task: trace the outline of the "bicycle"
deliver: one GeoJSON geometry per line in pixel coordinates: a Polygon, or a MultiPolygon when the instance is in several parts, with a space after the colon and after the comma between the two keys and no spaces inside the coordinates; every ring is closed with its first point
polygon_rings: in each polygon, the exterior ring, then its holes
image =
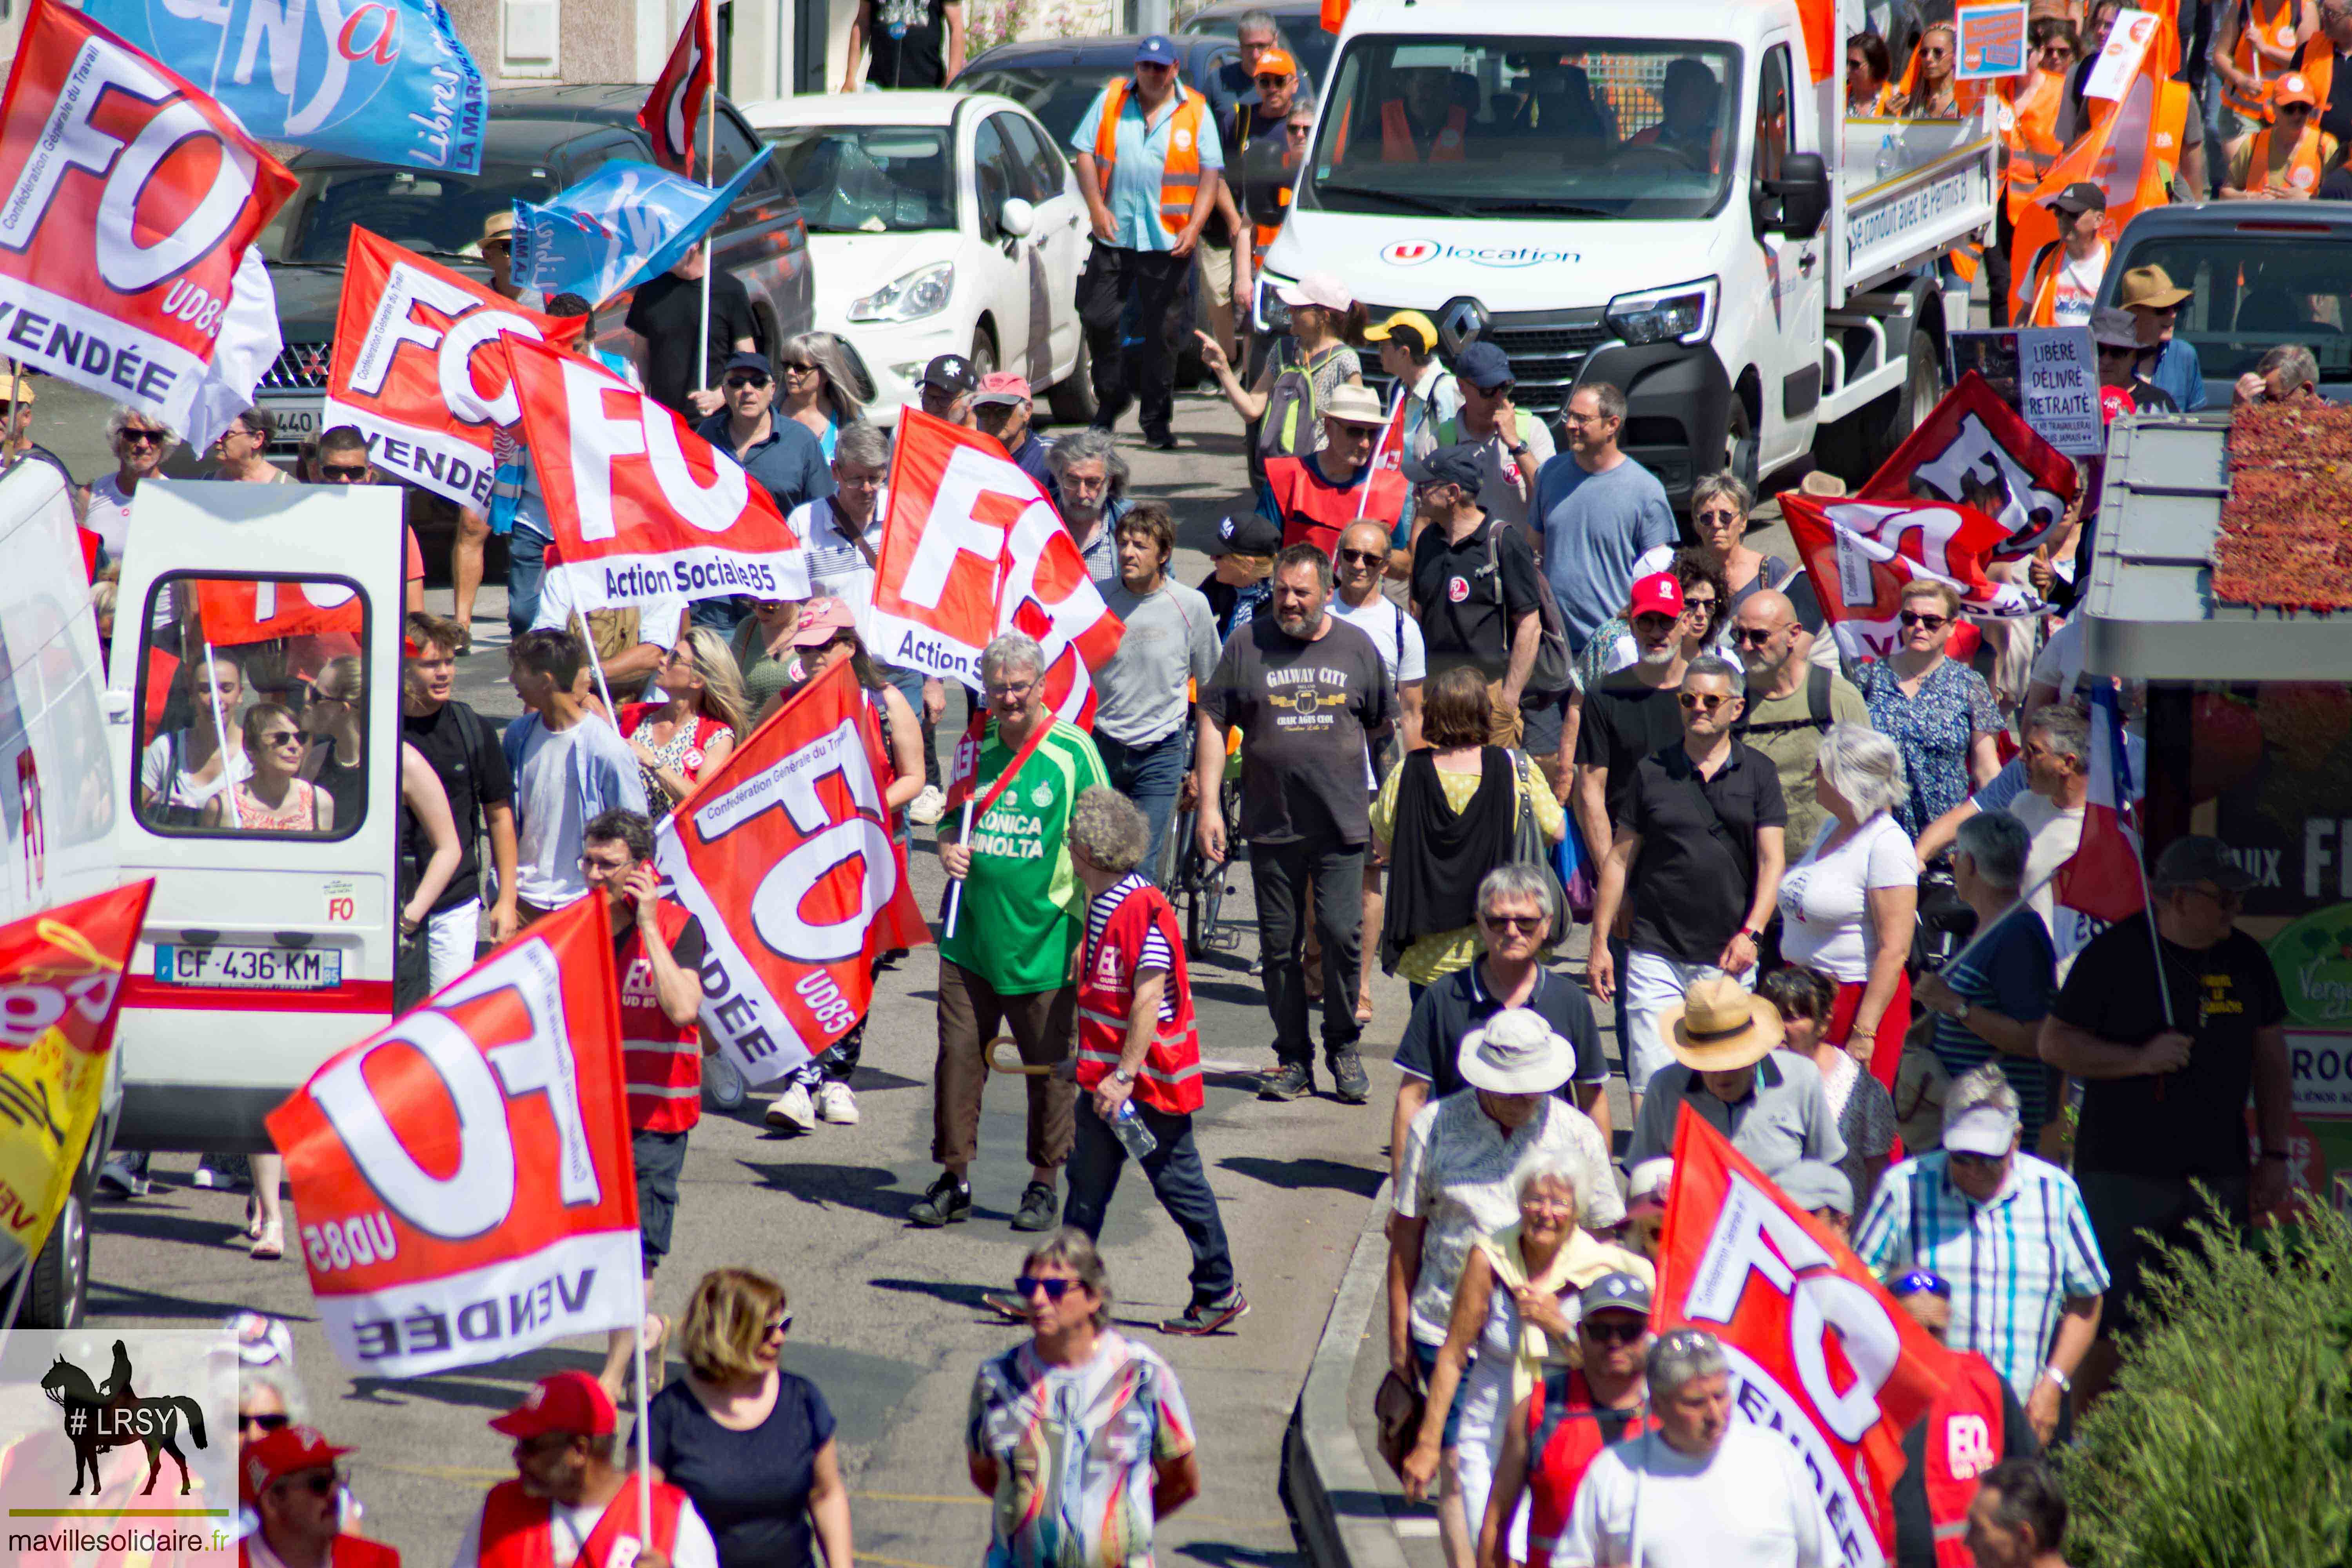
{"type": "MultiPolygon", "coordinates": [[[[1196,963],[1208,952],[1237,950],[1241,942],[1242,922],[1223,921],[1221,912],[1234,868],[1233,846],[1229,837],[1227,858],[1222,862],[1210,861],[1200,850],[1196,836],[1197,803],[1192,800],[1192,784],[1188,774],[1185,792],[1161,854],[1162,882],[1183,909],[1186,958],[1196,963]]],[[[1226,767],[1220,789],[1221,809],[1229,835],[1239,819],[1241,789],[1237,731],[1229,742],[1226,767]]]]}

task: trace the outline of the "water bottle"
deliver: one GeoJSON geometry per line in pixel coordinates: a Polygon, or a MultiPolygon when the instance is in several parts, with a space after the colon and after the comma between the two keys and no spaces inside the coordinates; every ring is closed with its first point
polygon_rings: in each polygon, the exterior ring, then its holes
{"type": "Polygon", "coordinates": [[[1129,1154],[1139,1163],[1150,1155],[1157,1147],[1156,1140],[1141,1121],[1131,1099],[1121,1102],[1118,1114],[1111,1123],[1112,1131],[1129,1154]]]}

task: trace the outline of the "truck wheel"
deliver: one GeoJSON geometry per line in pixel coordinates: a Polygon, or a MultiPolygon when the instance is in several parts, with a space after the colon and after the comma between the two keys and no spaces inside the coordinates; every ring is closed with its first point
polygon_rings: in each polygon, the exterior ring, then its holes
{"type": "Polygon", "coordinates": [[[1077,356],[1070,374],[1045,391],[1047,411],[1054,424],[1072,426],[1082,426],[1090,422],[1098,409],[1091,383],[1091,351],[1082,335],[1077,356]]]}
{"type": "Polygon", "coordinates": [[[1870,465],[1874,473],[1930,415],[1944,393],[1940,342],[1933,334],[1915,325],[1909,342],[1905,385],[1894,395],[1883,424],[1873,429],[1870,465]]]}

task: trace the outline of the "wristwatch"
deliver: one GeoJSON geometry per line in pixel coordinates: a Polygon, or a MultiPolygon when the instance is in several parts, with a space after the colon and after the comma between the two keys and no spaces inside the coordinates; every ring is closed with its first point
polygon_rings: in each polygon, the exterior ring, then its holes
{"type": "Polygon", "coordinates": [[[2071,1394],[2071,1382],[2068,1376],[2053,1364],[2045,1364],[2041,1370],[2041,1375],[2050,1380],[2057,1385],[2063,1394],[2071,1394]]]}
{"type": "Polygon", "coordinates": [[[1528,443],[1523,441],[1507,448],[1508,452],[1515,457],[1527,455],[1530,449],[1528,443]]]}
{"type": "Polygon", "coordinates": [[[1110,1079],[1125,1084],[1130,1085],[1136,1080],[1136,1074],[1121,1068],[1116,1068],[1108,1076],[1110,1079]]]}
{"type": "Polygon", "coordinates": [[[1972,1007],[1971,1004],[1963,999],[1957,1010],[1945,1015],[1949,1020],[1965,1026],[1972,1007]]]}

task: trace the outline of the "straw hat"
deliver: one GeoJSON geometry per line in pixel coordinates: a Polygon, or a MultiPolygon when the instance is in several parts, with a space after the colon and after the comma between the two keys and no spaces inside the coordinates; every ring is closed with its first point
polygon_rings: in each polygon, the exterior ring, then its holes
{"type": "Polygon", "coordinates": [[[1727,1072],[1750,1066],[1783,1043],[1784,1026],[1777,1009],[1769,1000],[1751,994],[1728,976],[1708,976],[1696,980],[1687,988],[1683,1003],[1671,1006],[1660,1017],[1661,1038],[1680,1063],[1698,1072],[1727,1072]]]}
{"type": "Polygon", "coordinates": [[[1799,487],[1800,492],[1810,496],[1828,498],[1843,498],[1848,494],[1847,485],[1842,478],[1825,470],[1816,469],[1803,476],[1799,487]]]}

